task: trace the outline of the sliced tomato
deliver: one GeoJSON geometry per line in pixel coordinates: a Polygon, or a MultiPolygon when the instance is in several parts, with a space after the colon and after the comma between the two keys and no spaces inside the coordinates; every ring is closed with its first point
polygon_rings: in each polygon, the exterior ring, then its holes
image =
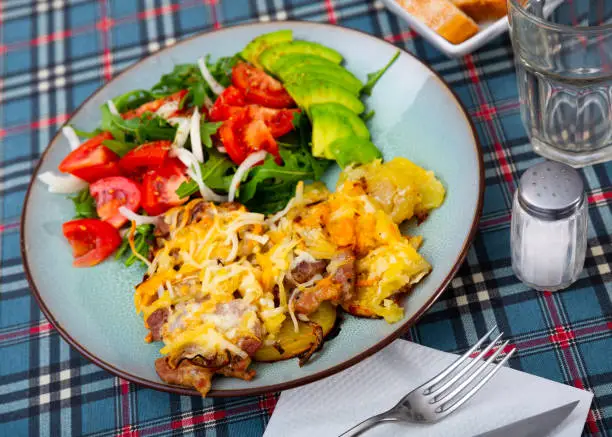
{"type": "Polygon", "coordinates": [[[212,121],[223,121],[229,119],[231,116],[236,114],[241,111],[241,107],[246,105],[244,94],[237,88],[233,86],[229,86],[219,95],[209,113],[209,119],[212,121]]]}
{"type": "Polygon", "coordinates": [[[288,133],[294,129],[293,122],[293,116],[301,111],[298,109],[274,109],[253,105],[249,105],[248,108],[250,118],[262,120],[270,130],[273,137],[277,138],[288,133]]]}
{"type": "Polygon", "coordinates": [[[171,141],[161,140],[163,141],[156,141],[144,144],[133,149],[123,156],[119,162],[119,166],[124,173],[128,174],[138,174],[150,169],[158,168],[164,163],[168,156],[172,143],[171,141]]]}
{"type": "Polygon", "coordinates": [[[117,164],[119,159],[118,155],[113,152],[102,144],[103,140],[112,139],[112,135],[108,132],[104,132],[85,142],[66,156],[59,166],[61,172],[72,174],[89,182],[93,182],[103,177],[119,175],[119,168],[117,164]]]}
{"type": "Polygon", "coordinates": [[[253,103],[272,108],[287,108],[295,106],[295,102],[287,92],[280,82],[260,69],[246,63],[237,63],[232,70],[232,84],[243,92],[247,103],[253,103]]]}
{"type": "Polygon", "coordinates": [[[120,206],[124,206],[132,211],[137,211],[141,203],[141,193],[138,184],[128,178],[119,176],[100,179],[90,185],[90,193],[94,198],[96,203],[97,213],[100,219],[110,224],[116,228],[119,228],[128,221],[119,211],[120,206]]]}
{"type": "Polygon", "coordinates": [[[269,128],[262,119],[252,119],[248,110],[224,122],[219,131],[219,137],[232,161],[238,164],[242,163],[246,157],[250,154],[261,150],[265,150],[277,157],[277,161],[280,161],[278,146],[269,128]]]}
{"type": "Polygon", "coordinates": [[[182,183],[188,181],[185,167],[177,158],[169,158],[164,165],[157,169],[147,171],[143,176],[142,189],[142,208],[150,215],[158,215],[163,213],[172,207],[185,203],[189,197],[181,198],[176,194],[176,191],[182,183]]]}
{"type": "Polygon", "coordinates": [[[64,236],[72,246],[74,259],[73,266],[78,267],[88,267],[98,264],[109,256],[120,246],[122,239],[119,234],[118,230],[108,223],[97,219],[78,219],[64,223],[62,228],[64,236]]]}
{"type": "Polygon", "coordinates": [[[154,113],[159,109],[165,104],[171,102],[180,102],[187,93],[187,90],[181,90],[169,96],[151,101],[144,104],[135,109],[126,112],[121,114],[122,118],[126,119],[130,119],[142,116],[146,112],[150,112],[154,113]]]}

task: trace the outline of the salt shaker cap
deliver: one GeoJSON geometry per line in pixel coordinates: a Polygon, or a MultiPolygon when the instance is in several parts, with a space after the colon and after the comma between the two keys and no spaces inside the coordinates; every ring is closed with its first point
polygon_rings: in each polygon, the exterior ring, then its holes
{"type": "Polygon", "coordinates": [[[582,205],[585,200],[584,185],[581,177],[577,171],[570,166],[557,162],[545,161],[531,167],[523,173],[520,179],[518,194],[520,205],[530,214],[543,220],[557,220],[565,218],[571,215],[582,205]]]}

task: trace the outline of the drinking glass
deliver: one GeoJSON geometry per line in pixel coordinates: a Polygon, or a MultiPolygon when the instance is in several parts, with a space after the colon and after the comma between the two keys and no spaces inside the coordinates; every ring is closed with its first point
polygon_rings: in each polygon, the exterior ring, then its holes
{"type": "Polygon", "coordinates": [[[612,160],[612,0],[508,0],[510,29],[515,58],[522,120],[535,152],[547,158],[576,167],[612,160]]]}

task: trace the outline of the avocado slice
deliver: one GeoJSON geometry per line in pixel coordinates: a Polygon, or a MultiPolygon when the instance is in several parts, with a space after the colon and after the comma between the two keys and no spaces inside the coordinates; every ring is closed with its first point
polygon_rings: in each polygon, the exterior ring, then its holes
{"type": "Polygon", "coordinates": [[[327,68],[339,67],[337,64],[325,58],[316,55],[297,53],[291,53],[279,58],[269,66],[269,71],[276,75],[280,71],[284,70],[290,66],[299,64],[303,66],[308,65],[316,65],[327,68]]]}
{"type": "Polygon", "coordinates": [[[285,83],[285,88],[298,105],[309,113],[309,108],[313,105],[323,103],[337,103],[344,106],[356,114],[362,113],[365,109],[363,103],[353,94],[349,91],[331,82],[305,80],[299,83],[285,83]]]}
{"type": "Polygon", "coordinates": [[[272,46],[263,51],[259,57],[259,61],[264,68],[271,72],[274,65],[280,58],[290,54],[306,54],[315,55],[328,60],[336,64],[340,64],[343,59],[342,55],[334,50],[317,43],[306,41],[294,41],[277,44],[272,46]]]}
{"type": "Polygon", "coordinates": [[[364,122],[353,112],[340,104],[331,102],[333,103],[314,104],[311,108],[312,126],[312,152],[314,157],[323,157],[329,159],[334,159],[334,156],[329,149],[329,145],[339,139],[349,137],[369,140],[370,134],[364,122]]]}
{"type": "Polygon", "coordinates": [[[276,75],[284,82],[292,82],[299,83],[305,81],[324,81],[331,82],[344,88],[357,96],[363,87],[363,85],[356,77],[343,67],[335,65],[331,68],[327,67],[323,68],[320,66],[309,64],[304,65],[300,64],[295,64],[279,71],[276,75]]]}
{"type": "Polygon", "coordinates": [[[270,47],[282,43],[291,42],[293,38],[292,30],[280,30],[278,31],[272,32],[261,35],[255,38],[242,50],[241,55],[244,59],[261,68],[258,59],[261,53],[270,47]]]}
{"type": "Polygon", "coordinates": [[[349,165],[354,163],[365,164],[377,159],[382,158],[382,154],[378,148],[369,140],[355,136],[350,136],[336,139],[328,146],[327,150],[329,153],[342,169],[349,165]]]}

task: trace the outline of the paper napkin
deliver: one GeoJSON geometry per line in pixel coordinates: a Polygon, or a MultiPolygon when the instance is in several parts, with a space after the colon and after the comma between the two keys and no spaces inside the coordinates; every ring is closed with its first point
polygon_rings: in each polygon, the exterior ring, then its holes
{"type": "MultiPolygon", "coordinates": [[[[394,405],[406,394],[434,376],[455,360],[457,356],[402,340],[397,340],[381,352],[340,373],[314,383],[282,393],[263,437],[289,436],[319,437],[336,436],[370,416],[383,412],[394,405]]],[[[581,401],[569,417],[556,429],[550,433],[550,437],[577,437],[581,435],[592,399],[592,393],[508,368],[503,368],[486,386],[458,411],[438,423],[427,425],[390,423],[380,425],[366,433],[366,437],[399,436],[422,437],[469,437],[557,407],[576,400],[581,401]]]]}

